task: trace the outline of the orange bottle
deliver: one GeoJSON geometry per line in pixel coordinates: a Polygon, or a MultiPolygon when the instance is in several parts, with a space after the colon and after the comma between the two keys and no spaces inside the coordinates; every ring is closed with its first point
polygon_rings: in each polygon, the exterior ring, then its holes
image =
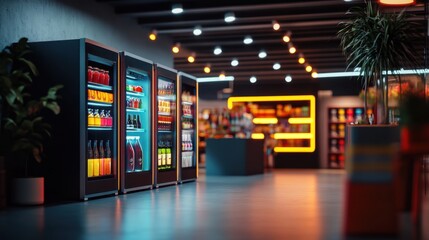
{"type": "Polygon", "coordinates": [[[91,140],[89,140],[87,148],[88,148],[87,164],[88,164],[87,168],[87,172],[88,178],[93,177],[93,171],[94,173],[93,165],[94,167],[93,158],[93,153],[91,145],[91,140]]]}
{"type": "Polygon", "coordinates": [[[99,169],[100,163],[98,147],[97,140],[94,140],[93,151],[93,158],[94,156],[93,162],[94,162],[93,166],[94,172],[93,176],[96,177],[100,175],[100,173],[99,169]]]}
{"type": "Polygon", "coordinates": [[[100,140],[99,153],[100,161],[99,168],[99,172],[100,176],[101,176],[105,175],[104,171],[105,155],[104,151],[103,140],[100,140]]]}
{"type": "Polygon", "coordinates": [[[104,174],[106,175],[110,175],[111,173],[111,154],[110,143],[108,139],[106,142],[105,152],[106,151],[105,155],[104,168],[104,174]]]}

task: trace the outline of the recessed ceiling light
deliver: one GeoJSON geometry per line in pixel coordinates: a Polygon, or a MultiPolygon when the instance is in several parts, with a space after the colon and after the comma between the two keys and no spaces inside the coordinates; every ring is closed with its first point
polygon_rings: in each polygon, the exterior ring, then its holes
{"type": "Polygon", "coordinates": [[[210,73],[211,71],[210,65],[206,65],[204,68],[204,72],[206,73],[210,73]]]}
{"type": "Polygon", "coordinates": [[[173,4],[172,9],[172,13],[175,14],[179,14],[183,12],[183,8],[181,4],[173,4]]]}
{"type": "Polygon", "coordinates": [[[305,63],[305,59],[302,53],[299,54],[299,59],[298,60],[299,64],[304,64],[305,63]]]}
{"type": "Polygon", "coordinates": [[[312,67],[311,65],[307,65],[305,69],[307,72],[311,72],[313,68],[312,67]]]}
{"type": "Polygon", "coordinates": [[[291,82],[292,81],[292,77],[289,75],[288,74],[285,78],[286,83],[287,82],[291,82]]]}
{"type": "Polygon", "coordinates": [[[198,36],[202,34],[202,30],[201,25],[200,27],[199,25],[195,27],[193,31],[193,34],[196,36],[198,36]]]}
{"type": "Polygon", "coordinates": [[[227,12],[224,17],[224,21],[228,23],[232,22],[236,20],[235,16],[233,12],[227,12]]]}
{"type": "Polygon", "coordinates": [[[267,53],[263,50],[261,50],[258,55],[259,58],[265,58],[267,55],[267,53]]]}
{"type": "Polygon", "coordinates": [[[287,43],[290,42],[292,33],[290,32],[292,31],[287,31],[283,36],[283,41],[287,43]]]}
{"type": "Polygon", "coordinates": [[[378,1],[382,4],[389,5],[405,5],[412,4],[416,2],[415,0],[380,0],[378,1]]]}
{"type": "Polygon", "coordinates": [[[154,30],[149,34],[149,39],[153,41],[155,41],[157,38],[157,32],[158,31],[154,30]]]}
{"type": "Polygon", "coordinates": [[[238,66],[239,62],[237,59],[233,59],[231,62],[231,66],[238,66]]]}
{"type": "Polygon", "coordinates": [[[288,44],[289,48],[289,52],[290,54],[294,54],[296,52],[296,48],[292,45],[293,44],[289,42],[288,44]]]}
{"type": "Polygon", "coordinates": [[[249,79],[251,83],[255,83],[257,80],[258,79],[254,76],[251,76],[250,79],[249,79]]]}
{"type": "Polygon", "coordinates": [[[180,45],[181,44],[177,43],[172,47],[172,52],[175,53],[179,53],[180,49],[180,45]]]}
{"type": "Polygon", "coordinates": [[[189,63],[191,63],[195,62],[195,55],[193,52],[190,56],[189,55],[187,59],[189,63]]]}
{"type": "Polygon", "coordinates": [[[251,44],[253,41],[254,40],[250,37],[252,36],[246,36],[243,41],[244,44],[251,44]]]}
{"type": "Polygon", "coordinates": [[[346,2],[351,2],[353,0],[343,0],[346,2]]]}
{"type": "Polygon", "coordinates": [[[278,63],[274,63],[276,64],[273,64],[273,69],[275,70],[279,70],[281,67],[282,66],[278,63]]]}
{"type": "Polygon", "coordinates": [[[278,31],[280,28],[280,24],[276,21],[274,20],[272,23],[273,30],[278,31]]]}
{"type": "Polygon", "coordinates": [[[312,77],[313,78],[317,78],[318,74],[315,70],[314,73],[313,71],[311,75],[312,77]]]}
{"type": "Polygon", "coordinates": [[[220,46],[219,46],[215,47],[215,48],[213,52],[215,55],[218,55],[222,53],[222,50],[220,46]]]}
{"type": "Polygon", "coordinates": [[[225,80],[225,73],[223,70],[219,75],[219,79],[221,80],[225,80]]]}

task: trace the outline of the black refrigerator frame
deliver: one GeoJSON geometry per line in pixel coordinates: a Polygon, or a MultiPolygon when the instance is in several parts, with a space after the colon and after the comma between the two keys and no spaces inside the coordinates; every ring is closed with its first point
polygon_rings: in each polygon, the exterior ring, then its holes
{"type": "Polygon", "coordinates": [[[153,119],[154,132],[153,137],[153,156],[154,176],[154,187],[158,188],[159,186],[173,185],[178,183],[178,174],[177,145],[177,98],[178,100],[177,93],[177,70],[168,67],[160,64],[154,63],[154,76],[153,99],[153,106],[154,110],[153,119]],[[159,78],[161,78],[169,80],[175,84],[174,90],[175,94],[175,107],[174,124],[171,124],[176,128],[172,132],[173,134],[172,141],[174,145],[173,151],[171,154],[175,159],[175,169],[167,171],[162,171],[158,169],[158,136],[159,132],[158,127],[158,117],[159,113],[158,104],[158,96],[159,78]]]}
{"type": "Polygon", "coordinates": [[[120,54],[120,89],[119,93],[121,101],[120,102],[120,140],[119,155],[121,156],[119,166],[120,192],[124,194],[128,192],[154,188],[153,187],[154,179],[153,150],[153,140],[152,136],[154,135],[153,126],[153,117],[154,112],[153,103],[153,89],[155,85],[154,80],[154,66],[152,61],[146,59],[125,51],[121,51],[120,54]],[[144,89],[145,94],[149,94],[150,103],[148,105],[149,109],[145,109],[150,113],[149,125],[146,130],[150,132],[149,141],[150,139],[149,149],[143,149],[150,151],[148,160],[150,160],[150,170],[148,171],[135,172],[131,173],[126,173],[126,163],[127,157],[126,148],[127,126],[126,86],[126,72],[128,67],[138,70],[142,70],[148,73],[150,84],[150,89],[144,89]]]}
{"type": "Polygon", "coordinates": [[[182,183],[196,180],[198,176],[198,137],[198,85],[197,78],[183,72],[179,72],[177,76],[178,81],[178,92],[177,94],[178,98],[177,123],[178,121],[177,142],[177,156],[179,168],[179,183],[182,183]],[[182,125],[183,109],[183,98],[182,100],[183,85],[187,85],[189,89],[194,89],[193,95],[195,96],[195,100],[193,108],[193,122],[194,126],[192,135],[193,149],[193,160],[194,166],[184,168],[183,165],[182,155],[184,151],[181,146],[183,146],[182,141],[183,140],[182,135],[183,129],[182,125]]]}
{"type": "Polygon", "coordinates": [[[90,198],[108,195],[118,195],[118,182],[117,165],[119,160],[117,148],[119,134],[117,129],[118,123],[118,70],[119,58],[118,51],[95,41],[83,38],[79,39],[41,42],[30,42],[33,60],[38,68],[40,74],[35,80],[36,92],[46,92],[45,88],[60,84],[64,86],[58,93],[62,98],[58,101],[62,112],[57,116],[48,117],[53,129],[53,139],[46,152],[45,175],[45,190],[46,202],[52,202],[68,200],[86,200],[90,198]],[[112,83],[113,103],[111,104],[112,110],[112,141],[111,146],[112,158],[111,169],[112,175],[89,180],[87,173],[88,169],[87,160],[88,156],[87,145],[89,139],[88,112],[88,92],[89,88],[88,75],[88,61],[109,67],[112,71],[109,75],[112,83]]]}

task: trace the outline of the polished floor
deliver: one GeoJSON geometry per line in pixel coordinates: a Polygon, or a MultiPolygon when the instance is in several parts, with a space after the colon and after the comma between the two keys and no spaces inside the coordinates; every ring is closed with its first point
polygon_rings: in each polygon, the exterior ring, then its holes
{"type": "MultiPolygon", "coordinates": [[[[198,181],[175,186],[169,186],[153,190],[142,191],[119,196],[96,199],[90,201],[38,207],[9,208],[0,212],[0,240],[11,239],[343,239],[341,232],[343,201],[343,183],[345,176],[344,171],[326,170],[275,170],[262,175],[221,177],[207,176],[202,172],[198,181]]],[[[410,239],[412,235],[402,233],[399,239],[410,239]]]]}

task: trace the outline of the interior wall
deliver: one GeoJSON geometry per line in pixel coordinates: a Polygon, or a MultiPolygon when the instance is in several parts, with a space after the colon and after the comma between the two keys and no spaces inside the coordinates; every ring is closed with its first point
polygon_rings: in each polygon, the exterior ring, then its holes
{"type": "Polygon", "coordinates": [[[144,29],[134,21],[123,16],[119,16],[114,13],[114,8],[108,5],[96,2],[93,0],[0,0],[0,47],[1,49],[13,42],[17,41],[22,37],[27,37],[31,41],[42,41],[83,38],[88,38],[109,46],[121,51],[124,50],[169,67],[174,67],[172,54],[170,48],[172,41],[168,38],[159,35],[157,41],[152,41],[148,40],[148,29],[144,29]]]}

